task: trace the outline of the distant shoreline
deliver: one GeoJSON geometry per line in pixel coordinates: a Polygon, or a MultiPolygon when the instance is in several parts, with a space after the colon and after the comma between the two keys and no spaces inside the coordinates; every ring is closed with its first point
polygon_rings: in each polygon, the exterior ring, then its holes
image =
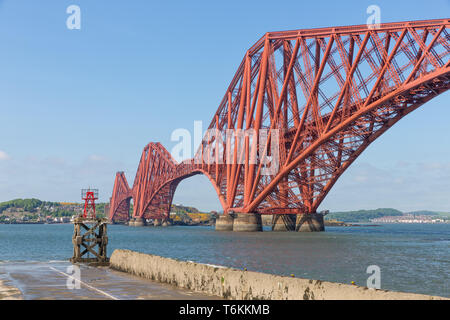
{"type": "MultiPolygon", "coordinates": [[[[378,222],[375,224],[371,223],[357,222],[330,222],[325,220],[325,226],[328,227],[380,227],[384,225],[443,225],[450,224],[450,222],[420,222],[415,223],[397,222],[378,222]]],[[[56,222],[52,223],[44,222],[18,222],[10,223],[0,222],[0,225],[68,225],[73,223],[71,222],[56,222]]],[[[180,222],[172,224],[175,226],[214,226],[214,224],[192,223],[178,223],[180,222]]],[[[123,225],[127,226],[127,223],[110,223],[116,225],[123,225]]],[[[270,226],[269,224],[264,226],[270,226]]]]}
{"type": "Polygon", "coordinates": [[[53,223],[41,222],[18,222],[10,223],[0,222],[0,225],[52,225],[57,224],[64,225],[62,224],[68,225],[66,224],[71,224],[73,223],[67,222],[62,223],[58,222],[53,223]]]}

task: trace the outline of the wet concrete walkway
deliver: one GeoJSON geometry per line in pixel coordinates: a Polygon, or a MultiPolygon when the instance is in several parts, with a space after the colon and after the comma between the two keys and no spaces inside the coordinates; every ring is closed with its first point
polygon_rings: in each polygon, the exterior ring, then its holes
{"type": "Polygon", "coordinates": [[[120,272],[112,270],[107,267],[91,267],[84,265],[79,265],[79,283],[76,270],[70,262],[52,262],[48,263],[40,262],[8,262],[0,264],[0,298],[21,298],[27,300],[52,299],[59,300],[83,300],[87,299],[104,300],[133,300],[137,299],[154,300],[197,300],[218,299],[220,298],[205,295],[144,279],[120,272]],[[9,294],[2,295],[2,291],[9,294]]]}

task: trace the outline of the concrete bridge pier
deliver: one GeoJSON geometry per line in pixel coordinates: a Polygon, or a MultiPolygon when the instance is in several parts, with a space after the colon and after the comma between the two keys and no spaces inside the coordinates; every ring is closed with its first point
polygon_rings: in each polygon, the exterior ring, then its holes
{"type": "Polygon", "coordinates": [[[153,219],[153,224],[156,228],[157,227],[162,225],[162,220],[160,219],[153,219]]]}
{"type": "Polygon", "coordinates": [[[146,225],[146,220],[143,218],[135,218],[134,225],[136,227],[141,227],[146,225]]]}
{"type": "Polygon", "coordinates": [[[263,231],[262,227],[262,223],[261,214],[253,213],[237,213],[235,216],[233,224],[233,231],[238,232],[259,232],[263,231]]]}
{"type": "Polygon", "coordinates": [[[297,215],[295,214],[275,214],[273,215],[272,224],[272,231],[277,232],[283,232],[296,231],[296,223],[297,215]]]}
{"type": "Polygon", "coordinates": [[[163,227],[167,227],[172,225],[173,224],[171,219],[167,219],[163,221],[162,224],[163,227]]]}
{"type": "Polygon", "coordinates": [[[129,222],[128,223],[129,226],[137,227],[141,226],[145,226],[146,222],[145,224],[145,219],[141,218],[130,218],[129,222]]]}
{"type": "Polygon", "coordinates": [[[233,231],[233,229],[234,219],[232,215],[221,215],[217,217],[215,226],[215,230],[218,231],[233,231]]]}
{"type": "Polygon", "coordinates": [[[303,214],[298,214],[297,216],[297,220],[296,231],[301,232],[321,232],[325,231],[324,220],[324,218],[322,214],[318,213],[307,213],[303,214]]]}

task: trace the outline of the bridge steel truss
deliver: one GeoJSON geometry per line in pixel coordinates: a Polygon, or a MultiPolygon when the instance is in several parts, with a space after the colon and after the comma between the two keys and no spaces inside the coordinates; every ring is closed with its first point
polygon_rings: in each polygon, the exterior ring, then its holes
{"type": "Polygon", "coordinates": [[[167,218],[175,190],[180,181],[196,174],[205,174],[214,187],[225,212],[272,214],[314,213],[337,180],[362,152],[374,141],[406,115],[450,88],[450,50],[449,19],[380,24],[378,28],[365,25],[267,33],[247,51],[212,120],[203,141],[193,159],[178,164],[160,143],[151,143],[144,148],[133,187],[129,188],[124,173],[117,173],[110,205],[110,220],[127,220],[130,199],[134,199],[133,217],[148,218],[167,218]],[[228,130],[252,130],[256,135],[245,137],[244,147],[239,148],[236,134],[224,138],[218,133],[228,130]],[[271,174],[263,174],[264,170],[275,164],[278,158],[278,169],[271,174]],[[265,144],[259,134],[264,129],[268,132],[265,144]],[[276,156],[271,145],[277,145],[276,156]]]}

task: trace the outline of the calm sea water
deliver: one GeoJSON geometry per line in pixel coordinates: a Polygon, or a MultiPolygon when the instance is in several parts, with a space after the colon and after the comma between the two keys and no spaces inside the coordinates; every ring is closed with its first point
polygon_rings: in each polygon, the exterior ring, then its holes
{"type": "MultiPolygon", "coordinates": [[[[450,224],[420,225],[409,225],[395,224],[376,227],[328,227],[326,233],[249,233],[215,232],[212,227],[186,227],[178,226],[166,228],[143,227],[139,228],[117,225],[109,226],[109,254],[117,248],[134,250],[168,257],[226,266],[283,275],[293,274],[297,277],[345,283],[355,282],[359,285],[365,285],[369,276],[366,272],[368,266],[377,264],[381,269],[381,285],[382,289],[429,294],[450,297],[450,224]]],[[[60,261],[69,259],[72,255],[72,225],[0,225],[0,261],[7,262],[34,261],[60,261]]]]}

